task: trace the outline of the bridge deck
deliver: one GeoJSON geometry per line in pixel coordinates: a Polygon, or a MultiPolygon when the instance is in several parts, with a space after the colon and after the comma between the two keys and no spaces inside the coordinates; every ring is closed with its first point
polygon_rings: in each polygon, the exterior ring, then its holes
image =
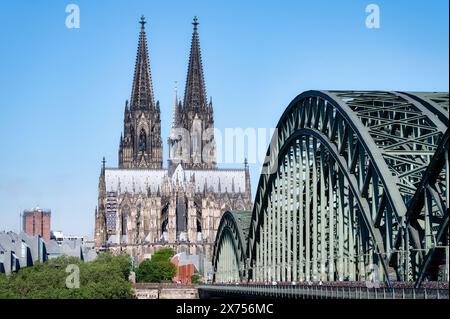
{"type": "Polygon", "coordinates": [[[393,289],[383,288],[353,287],[338,287],[314,285],[309,286],[305,285],[246,285],[241,284],[237,285],[200,285],[198,289],[200,298],[204,298],[221,297],[225,298],[229,297],[260,298],[276,298],[299,299],[449,299],[449,290],[438,288],[422,288],[418,289],[412,288],[397,288],[393,289]]]}

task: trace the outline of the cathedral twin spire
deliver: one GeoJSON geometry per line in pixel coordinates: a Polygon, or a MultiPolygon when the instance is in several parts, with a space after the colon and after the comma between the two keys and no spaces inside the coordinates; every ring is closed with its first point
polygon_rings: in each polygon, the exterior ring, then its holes
{"type": "MultiPolygon", "coordinates": [[[[144,17],[140,21],[140,32],[130,102],[126,101],[124,113],[124,128],[120,138],[119,157],[119,172],[107,170],[103,161],[99,182],[98,209],[96,213],[95,241],[96,247],[105,246],[107,240],[114,240],[110,235],[116,235],[115,244],[122,243],[124,234],[133,244],[140,244],[145,239],[140,237],[142,228],[146,233],[145,242],[150,235],[150,242],[145,248],[163,239],[167,230],[170,243],[186,237],[192,242],[197,241],[198,231],[202,232],[203,241],[213,242],[217,222],[213,220],[210,226],[203,228],[204,223],[209,217],[220,216],[220,208],[235,204],[241,208],[241,192],[236,192],[232,198],[225,187],[227,194],[222,195],[220,179],[223,174],[216,174],[215,140],[213,131],[214,125],[212,101],[207,101],[206,90],[200,49],[197,17],[193,22],[193,30],[184,97],[181,101],[175,92],[172,129],[169,139],[169,165],[162,176],[157,172],[149,172],[148,169],[162,170],[161,121],[159,103],[155,101],[150,68],[144,17]],[[166,190],[161,197],[160,188],[168,176],[173,181],[178,177],[185,179],[184,169],[207,170],[208,179],[219,180],[216,194],[213,201],[208,201],[208,208],[202,213],[195,206],[194,200],[204,198],[205,194],[199,196],[200,188],[190,190],[186,188],[174,197],[168,196],[166,190]],[[134,176],[141,184],[141,192],[144,188],[143,182],[149,189],[149,183],[158,185],[156,196],[143,202],[145,206],[150,205],[153,209],[141,211],[149,216],[149,224],[146,217],[142,219],[140,204],[132,203],[134,214],[131,213],[127,197],[121,197],[120,175],[135,184],[134,176]],[[134,175],[127,169],[147,169],[134,175]],[[108,181],[118,178],[115,187],[108,181]],[[166,209],[175,213],[162,214],[166,209]],[[157,203],[162,211],[154,210],[157,203]],[[159,215],[167,219],[161,221],[159,215]],[[182,154],[181,159],[177,155],[182,154]]],[[[243,199],[251,208],[250,183],[248,168],[246,165],[246,192],[243,199]]],[[[191,185],[195,186],[195,171],[191,176],[191,185]]],[[[235,191],[233,175],[231,176],[231,191],[235,191]]],[[[210,191],[206,181],[203,192],[210,191]]],[[[136,190],[133,186],[130,194],[136,194],[136,190]]],[[[131,190],[125,187],[126,194],[131,190]]],[[[132,195],[133,200],[139,198],[132,195]]]]}
{"type": "MultiPolygon", "coordinates": [[[[120,139],[119,162],[119,168],[162,168],[162,153],[160,113],[159,102],[155,102],[150,67],[145,28],[146,21],[142,15],[140,22],[141,24],[130,103],[125,105],[124,124],[124,132],[120,139]]],[[[215,168],[215,156],[213,165],[203,163],[202,154],[204,144],[202,140],[202,131],[213,127],[213,119],[212,102],[207,103],[206,92],[198,33],[198,18],[194,17],[193,26],[194,24],[183,104],[175,96],[175,101],[172,127],[182,128],[189,132],[195,131],[195,142],[189,150],[186,160],[182,161],[185,167],[198,168],[215,168]]],[[[180,140],[175,141],[169,138],[169,150],[180,140]]],[[[169,153],[169,167],[174,158],[169,153]]]]}

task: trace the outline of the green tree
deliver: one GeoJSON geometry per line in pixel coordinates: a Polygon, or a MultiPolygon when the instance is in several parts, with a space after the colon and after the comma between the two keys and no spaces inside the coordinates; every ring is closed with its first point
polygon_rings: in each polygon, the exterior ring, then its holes
{"type": "Polygon", "coordinates": [[[132,286],[128,279],[131,266],[131,261],[130,257],[126,255],[114,256],[105,253],[99,255],[95,261],[86,263],[81,262],[79,259],[71,257],[61,257],[50,260],[44,263],[38,263],[31,267],[21,269],[16,273],[6,276],[0,274],[0,298],[46,299],[77,299],[81,298],[92,299],[100,299],[105,298],[112,299],[132,297],[132,286]],[[78,265],[80,277],[80,287],[72,289],[66,288],[66,279],[69,274],[66,271],[66,267],[71,264],[78,265]]]}
{"type": "Polygon", "coordinates": [[[151,258],[151,260],[155,262],[159,262],[163,261],[165,262],[170,261],[170,260],[175,254],[175,250],[171,248],[163,248],[155,252],[151,258]]]}
{"type": "Polygon", "coordinates": [[[97,256],[97,257],[93,263],[108,264],[113,268],[116,269],[121,272],[122,276],[127,279],[128,279],[129,275],[131,271],[131,258],[130,256],[126,254],[122,254],[117,256],[113,256],[109,253],[102,253],[97,256]]]}
{"type": "Polygon", "coordinates": [[[154,253],[151,259],[142,261],[136,270],[136,282],[147,282],[156,283],[167,282],[171,282],[173,277],[176,275],[176,266],[170,261],[171,257],[175,254],[174,250],[170,248],[163,248],[154,253]]]}
{"type": "Polygon", "coordinates": [[[200,275],[198,273],[194,273],[191,277],[191,280],[192,284],[196,284],[200,283],[200,275]]]}

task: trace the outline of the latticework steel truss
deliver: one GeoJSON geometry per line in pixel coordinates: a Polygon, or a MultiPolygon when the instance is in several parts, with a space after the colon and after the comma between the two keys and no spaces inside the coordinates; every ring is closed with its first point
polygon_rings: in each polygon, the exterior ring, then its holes
{"type": "Polygon", "coordinates": [[[247,278],[258,281],[349,281],[382,280],[390,284],[392,280],[415,281],[418,287],[423,280],[448,280],[448,143],[448,93],[416,93],[369,91],[307,91],[296,97],[287,108],[279,121],[258,186],[249,233],[247,252],[248,261],[247,278]]]}
{"type": "Polygon", "coordinates": [[[240,281],[246,278],[246,273],[247,267],[246,262],[247,238],[252,212],[248,211],[227,212],[223,214],[217,233],[213,253],[214,281],[224,283],[232,281],[240,281]]]}

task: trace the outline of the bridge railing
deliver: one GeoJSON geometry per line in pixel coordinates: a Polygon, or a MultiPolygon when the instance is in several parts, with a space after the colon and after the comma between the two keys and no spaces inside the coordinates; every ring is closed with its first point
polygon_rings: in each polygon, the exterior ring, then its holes
{"type": "Polygon", "coordinates": [[[340,287],[313,285],[309,286],[305,285],[289,285],[231,284],[215,284],[211,285],[201,285],[198,287],[200,296],[205,296],[228,297],[237,296],[248,297],[271,298],[306,299],[449,299],[449,289],[411,288],[396,288],[392,289],[384,288],[354,287],[340,287]]]}

